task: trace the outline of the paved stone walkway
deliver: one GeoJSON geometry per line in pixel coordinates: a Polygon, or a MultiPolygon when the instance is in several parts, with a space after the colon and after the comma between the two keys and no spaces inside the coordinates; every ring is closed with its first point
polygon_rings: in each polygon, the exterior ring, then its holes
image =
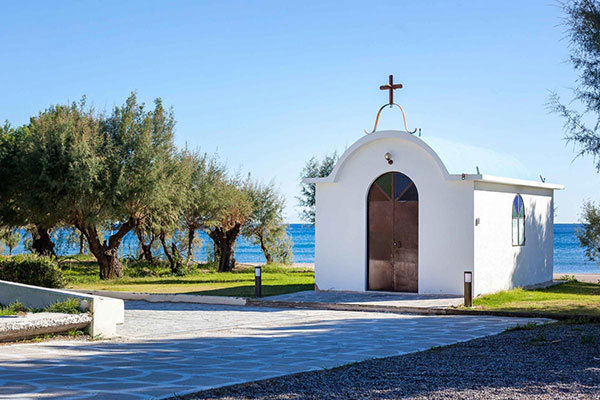
{"type": "Polygon", "coordinates": [[[523,319],[474,316],[423,316],[380,313],[216,306],[198,304],[126,302],[126,324],[119,329],[124,339],[111,341],[85,342],[57,341],[33,344],[0,345],[0,398],[109,399],[137,399],[156,398],[305,371],[321,369],[377,357],[393,356],[498,333],[513,324],[529,322],[523,319]]]}
{"type": "Polygon", "coordinates": [[[425,295],[398,293],[372,292],[319,291],[302,291],[288,294],[267,297],[260,300],[269,301],[302,302],[327,303],[365,305],[422,308],[446,308],[452,306],[457,306],[463,304],[464,300],[463,296],[449,295],[425,295]]]}

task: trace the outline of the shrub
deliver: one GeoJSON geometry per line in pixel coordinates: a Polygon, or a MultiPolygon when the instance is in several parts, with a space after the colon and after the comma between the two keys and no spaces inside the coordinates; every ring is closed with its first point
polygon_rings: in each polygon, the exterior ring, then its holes
{"type": "Polygon", "coordinates": [[[8,316],[15,315],[20,312],[28,312],[27,308],[23,305],[23,303],[19,301],[16,301],[7,306],[0,305],[0,316],[8,316]]]}
{"type": "Polygon", "coordinates": [[[13,257],[4,257],[0,258],[0,280],[3,280],[45,287],[56,288],[63,287],[65,283],[65,278],[55,259],[49,257],[33,255],[18,255],[13,257]]]}
{"type": "Polygon", "coordinates": [[[77,299],[69,299],[64,301],[55,303],[48,306],[42,310],[46,312],[51,312],[71,314],[77,314],[82,313],[81,308],[81,302],[77,299]]]}
{"type": "Polygon", "coordinates": [[[270,245],[273,256],[273,260],[277,263],[280,263],[285,265],[289,265],[293,264],[293,254],[292,250],[293,246],[293,242],[290,236],[289,237],[285,231],[278,237],[274,238],[270,241],[270,245]]]}
{"type": "Polygon", "coordinates": [[[158,277],[170,275],[170,270],[167,262],[156,260],[152,263],[145,260],[127,259],[123,261],[124,267],[124,274],[129,277],[135,278],[146,277],[158,277]]]}
{"type": "Polygon", "coordinates": [[[185,262],[185,260],[184,259],[179,269],[175,275],[178,276],[183,276],[190,275],[196,272],[197,270],[197,264],[192,262],[185,262]]]}
{"type": "Polygon", "coordinates": [[[559,280],[563,280],[571,282],[577,282],[577,278],[576,280],[575,275],[571,275],[565,274],[560,277],[559,280]]]}

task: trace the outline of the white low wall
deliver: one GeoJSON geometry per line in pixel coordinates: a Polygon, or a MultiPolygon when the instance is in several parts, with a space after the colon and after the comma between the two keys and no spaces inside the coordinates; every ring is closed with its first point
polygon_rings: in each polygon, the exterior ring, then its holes
{"type": "Polygon", "coordinates": [[[90,333],[93,337],[100,336],[104,338],[110,338],[116,336],[116,325],[124,323],[124,304],[123,300],[91,295],[82,294],[58,289],[52,289],[17,283],[0,280],[0,304],[8,305],[16,301],[22,302],[26,307],[37,308],[43,308],[52,304],[74,298],[80,300],[83,309],[92,313],[92,322],[90,328],[90,333]]]}
{"type": "Polygon", "coordinates": [[[240,297],[218,296],[200,295],[148,293],[95,290],[76,290],[76,292],[98,296],[107,296],[111,298],[115,298],[125,300],[137,301],[158,302],[183,303],[210,304],[236,306],[243,306],[247,304],[247,299],[240,297]]]}

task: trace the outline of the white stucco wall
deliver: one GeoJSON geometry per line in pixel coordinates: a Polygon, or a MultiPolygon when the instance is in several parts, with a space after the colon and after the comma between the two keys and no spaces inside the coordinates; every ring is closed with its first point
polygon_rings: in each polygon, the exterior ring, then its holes
{"type": "Polygon", "coordinates": [[[550,281],[553,273],[553,191],[519,186],[476,182],[474,194],[475,218],[480,218],[480,224],[475,227],[475,262],[473,290],[476,295],[509,289],[515,287],[550,281]],[[525,210],[525,246],[512,246],[512,205],[516,193],[522,194],[525,210]]]}
{"type": "Polygon", "coordinates": [[[381,174],[393,171],[401,172],[413,180],[419,192],[419,256],[418,269],[419,293],[463,294],[463,271],[473,269],[474,264],[473,181],[448,179],[448,173],[428,146],[415,136],[402,132],[383,131],[373,134],[352,147],[343,155],[335,172],[335,183],[317,183],[316,200],[315,252],[315,279],[319,290],[343,290],[366,291],[367,257],[367,196],[370,185],[381,174]],[[385,152],[391,152],[394,165],[389,165],[384,158],[385,152]]]}

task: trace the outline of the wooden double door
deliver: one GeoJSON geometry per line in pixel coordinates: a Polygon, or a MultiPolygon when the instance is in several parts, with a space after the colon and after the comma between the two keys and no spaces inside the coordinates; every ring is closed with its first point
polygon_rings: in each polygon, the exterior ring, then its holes
{"type": "Polygon", "coordinates": [[[407,292],[418,292],[418,191],[412,180],[402,173],[390,172],[379,177],[371,186],[368,196],[368,279],[367,286],[369,290],[407,292]]]}

